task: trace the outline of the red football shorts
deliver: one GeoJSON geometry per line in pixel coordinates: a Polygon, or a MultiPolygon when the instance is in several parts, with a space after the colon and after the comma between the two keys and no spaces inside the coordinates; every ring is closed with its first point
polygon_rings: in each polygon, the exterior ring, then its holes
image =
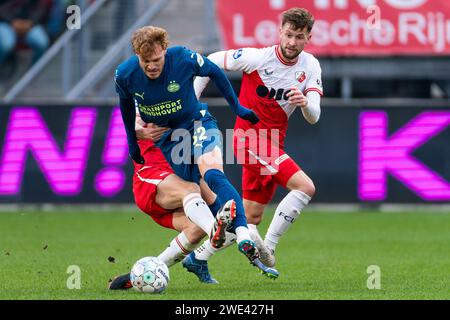
{"type": "Polygon", "coordinates": [[[174,210],[168,210],[163,208],[156,203],[157,185],[167,177],[174,173],[170,167],[164,166],[154,166],[150,165],[148,166],[144,166],[135,172],[133,179],[133,192],[136,204],[142,211],[150,216],[155,222],[164,227],[174,229],[173,222],[173,214],[174,210]]]}
{"type": "Polygon", "coordinates": [[[242,184],[243,198],[263,204],[269,203],[273,197],[276,190],[277,185],[286,186],[290,178],[297,172],[301,170],[298,164],[281,148],[276,144],[271,143],[269,139],[262,141],[259,139],[251,139],[241,140],[239,144],[237,141],[243,137],[236,135],[234,137],[234,153],[239,164],[243,166],[242,175],[242,184]]]}

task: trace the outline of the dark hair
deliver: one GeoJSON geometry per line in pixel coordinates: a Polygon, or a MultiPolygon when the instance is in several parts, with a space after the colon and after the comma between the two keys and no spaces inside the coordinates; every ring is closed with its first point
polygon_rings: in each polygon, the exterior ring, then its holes
{"type": "Polygon", "coordinates": [[[291,24],[295,29],[303,29],[306,25],[308,33],[311,32],[315,21],[313,15],[307,10],[303,8],[292,8],[282,13],[282,27],[287,23],[291,24]]]}

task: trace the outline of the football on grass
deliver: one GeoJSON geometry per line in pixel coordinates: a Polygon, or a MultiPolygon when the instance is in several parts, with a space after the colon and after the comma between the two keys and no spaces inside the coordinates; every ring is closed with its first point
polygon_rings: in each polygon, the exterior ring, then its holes
{"type": "Polygon", "coordinates": [[[169,270],[166,264],[156,257],[144,257],[136,262],[132,268],[130,276],[132,284],[134,289],[140,292],[151,293],[161,293],[166,289],[169,282],[169,270]]]}

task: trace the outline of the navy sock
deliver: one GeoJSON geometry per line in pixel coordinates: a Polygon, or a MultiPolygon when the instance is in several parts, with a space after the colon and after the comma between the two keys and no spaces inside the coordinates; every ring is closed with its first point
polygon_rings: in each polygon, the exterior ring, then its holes
{"type": "Polygon", "coordinates": [[[218,200],[220,204],[225,204],[229,200],[233,199],[236,203],[236,217],[234,220],[232,231],[236,228],[242,226],[247,227],[247,224],[243,205],[242,200],[239,194],[232,184],[229,182],[224,173],[219,170],[215,169],[209,169],[205,174],[203,178],[210,188],[217,196],[216,203],[218,200]]]}
{"type": "Polygon", "coordinates": [[[215,202],[210,205],[208,205],[209,208],[214,216],[214,217],[216,216],[218,212],[221,207],[221,204],[219,200],[219,197],[216,197],[215,202]]]}

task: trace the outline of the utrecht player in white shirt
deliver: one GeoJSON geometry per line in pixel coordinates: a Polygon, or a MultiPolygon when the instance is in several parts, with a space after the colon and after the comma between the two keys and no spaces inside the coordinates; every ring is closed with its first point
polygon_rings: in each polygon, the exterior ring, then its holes
{"type": "MultiPolygon", "coordinates": [[[[306,9],[292,8],[282,13],[282,23],[280,29],[280,41],[278,45],[259,49],[249,48],[216,52],[207,57],[224,70],[243,71],[243,76],[239,99],[241,104],[253,110],[261,120],[255,125],[237,118],[234,130],[234,151],[238,161],[243,166],[242,179],[243,201],[250,232],[259,249],[261,261],[270,267],[276,263],[274,253],[280,238],[287,230],[315,194],[315,186],[310,178],[284,150],[284,140],[290,116],[296,109],[300,109],[305,120],[314,125],[320,118],[320,100],[323,93],[320,64],[314,56],[303,50],[311,38],[311,32],[315,19],[306,9]],[[290,191],[277,206],[273,219],[263,241],[256,226],[260,223],[266,206],[272,198],[278,184],[290,191]]],[[[210,79],[197,77],[193,85],[199,98],[210,79]]],[[[200,247],[195,253],[202,253],[204,260],[204,248],[200,247]]]]}

